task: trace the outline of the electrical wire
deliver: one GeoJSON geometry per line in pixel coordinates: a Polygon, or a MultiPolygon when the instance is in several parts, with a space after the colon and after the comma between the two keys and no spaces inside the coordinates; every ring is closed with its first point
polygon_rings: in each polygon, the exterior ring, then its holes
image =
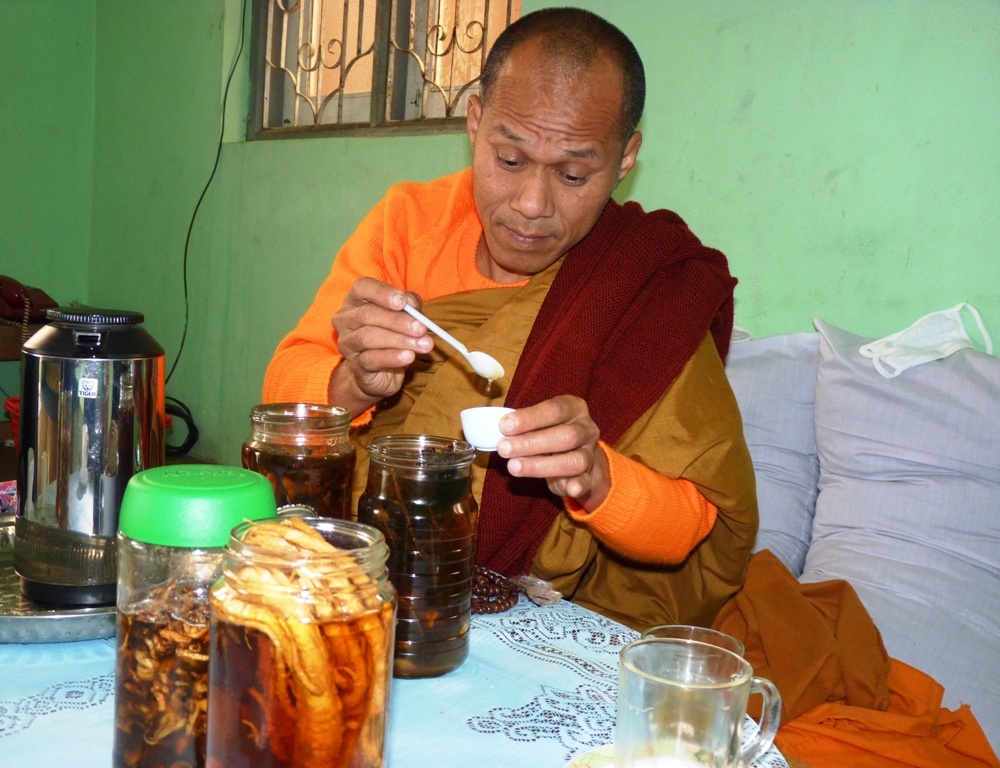
{"type": "Polygon", "coordinates": [[[214,164],[209,177],[194,208],[187,232],[184,248],[182,264],[184,303],[184,323],[182,337],[177,354],[164,383],[169,383],[179,361],[185,345],[189,322],[189,295],[187,270],[188,264],[189,247],[195,221],[202,203],[213,180],[219,165],[224,141],[226,110],[231,83],[244,48],[245,36],[247,0],[243,0],[240,17],[240,35],[238,49],[226,83],[223,98],[219,139],[214,164]]]}
{"type": "Polygon", "coordinates": [[[165,412],[184,421],[187,427],[187,435],[183,443],[178,446],[165,444],[165,455],[169,458],[175,458],[187,455],[199,438],[199,430],[195,424],[193,415],[188,407],[178,399],[170,396],[165,396],[165,412]]]}
{"type": "MultiPolygon", "coordinates": [[[[182,263],[184,302],[184,322],[182,336],[176,357],[165,380],[165,385],[169,382],[178,364],[184,349],[189,325],[189,310],[190,306],[188,280],[188,263],[190,242],[195,222],[202,203],[219,167],[224,140],[226,111],[231,84],[244,49],[245,37],[247,0],[243,0],[241,8],[239,45],[227,79],[222,101],[219,138],[213,167],[192,213],[185,240],[182,263]]],[[[187,425],[187,434],[183,443],[178,446],[166,444],[165,453],[168,458],[178,458],[187,455],[199,438],[199,432],[190,408],[177,398],[166,396],[166,412],[181,419],[187,425]]]]}

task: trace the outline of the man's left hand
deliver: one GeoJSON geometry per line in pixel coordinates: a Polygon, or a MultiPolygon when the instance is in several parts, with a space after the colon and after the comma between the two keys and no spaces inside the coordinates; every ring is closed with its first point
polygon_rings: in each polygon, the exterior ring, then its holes
{"type": "Polygon", "coordinates": [[[572,498],[589,512],[594,511],[605,499],[610,489],[610,471],[606,455],[598,443],[601,431],[590,416],[586,401],[574,396],[562,395],[516,411],[501,418],[500,429],[506,437],[500,440],[497,451],[503,457],[508,459],[508,470],[512,476],[545,478],[550,491],[557,495],[572,498]]]}

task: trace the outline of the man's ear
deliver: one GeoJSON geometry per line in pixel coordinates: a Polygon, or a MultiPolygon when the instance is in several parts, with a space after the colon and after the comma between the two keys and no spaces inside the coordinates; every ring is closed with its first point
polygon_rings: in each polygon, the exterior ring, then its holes
{"type": "Polygon", "coordinates": [[[634,166],[636,162],[638,153],[642,142],[642,134],[636,130],[628,140],[625,145],[618,175],[617,183],[622,182],[634,166]]]}
{"type": "Polygon", "coordinates": [[[481,100],[478,95],[472,94],[469,98],[467,106],[467,129],[470,141],[474,145],[482,115],[483,107],[481,100]]]}

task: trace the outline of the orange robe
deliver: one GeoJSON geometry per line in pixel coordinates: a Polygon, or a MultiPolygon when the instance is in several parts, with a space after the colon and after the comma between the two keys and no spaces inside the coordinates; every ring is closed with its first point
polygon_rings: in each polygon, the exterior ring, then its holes
{"type": "MultiPolygon", "coordinates": [[[[297,327],[280,343],[265,378],[264,401],[327,401],[329,378],[341,359],[330,320],[357,277],[370,276],[421,295],[429,315],[462,340],[497,357],[509,375],[498,383],[502,388],[516,368],[521,343],[508,343],[505,322],[528,330],[555,272],[512,285],[498,284],[479,274],[474,255],[483,231],[472,198],[470,170],[426,184],[404,184],[393,187],[364,220],[339,253],[327,279],[297,327]],[[447,316],[452,306],[468,296],[471,310],[452,318],[447,316]],[[435,315],[434,306],[441,304],[445,315],[435,315]]],[[[562,528],[583,529],[611,551],[633,562],[676,567],[714,529],[718,498],[697,483],[682,477],[684,466],[667,473],[633,450],[630,456],[605,446],[612,472],[612,489],[603,505],[589,516],[568,500],[562,528]]],[[[453,386],[437,387],[443,396],[425,398],[420,402],[443,403],[441,419],[452,419],[451,431],[435,430],[440,434],[461,435],[456,419],[463,395],[474,397],[468,404],[479,405],[486,402],[470,379],[437,349],[428,358],[436,360],[433,379],[441,379],[439,367],[453,377],[453,386]]],[[[738,505],[747,518],[738,525],[743,546],[737,547],[727,571],[725,596],[713,602],[715,611],[742,580],[742,571],[756,527],[756,501],[741,499],[738,505]]],[[[431,422],[407,419],[414,399],[405,392],[375,408],[376,430],[421,431],[431,422]],[[396,414],[401,399],[406,407],[396,414]]],[[[738,433],[737,450],[745,469],[737,473],[745,485],[748,472],[752,498],[752,474],[734,402],[728,404],[727,430],[738,433]]],[[[418,360],[410,369],[404,390],[422,391],[421,366],[426,364],[418,360]]],[[[581,537],[576,544],[587,541],[583,559],[592,563],[594,544],[581,537]]],[[[577,586],[583,578],[586,564],[578,561],[573,568],[577,586]]],[[[703,587],[696,585],[685,600],[698,600],[703,587]]],[[[715,379],[726,380],[715,353],[715,379]]],[[[709,360],[714,353],[703,345],[698,355],[709,360]]],[[[370,426],[360,444],[362,451],[373,434],[370,426]]],[[[661,611],[651,613],[648,621],[669,617],[661,611]]],[[[357,468],[361,481],[365,462],[357,468]]],[[[550,574],[551,557],[543,570],[550,574]]],[[[565,550],[565,535],[559,545],[565,550]]]]}
{"type": "Polygon", "coordinates": [[[968,704],[954,711],[941,707],[943,688],[926,674],[888,656],[877,629],[851,585],[842,579],[801,585],[775,555],[765,550],[751,557],[745,588],[721,610],[714,627],[743,641],[746,659],[753,665],[755,674],[773,681],[782,695],[782,724],[774,741],[784,755],[796,758],[812,768],[903,768],[1000,768],[999,763],[968,704]]]}

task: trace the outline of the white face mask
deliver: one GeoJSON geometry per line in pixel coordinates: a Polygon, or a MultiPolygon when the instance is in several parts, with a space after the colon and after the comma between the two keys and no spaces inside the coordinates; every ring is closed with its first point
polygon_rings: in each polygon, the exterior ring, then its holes
{"type": "Polygon", "coordinates": [[[931,313],[921,318],[904,330],[862,346],[859,353],[872,360],[874,366],[883,377],[893,378],[910,368],[928,362],[944,358],[962,349],[977,349],[976,345],[966,329],[961,316],[961,309],[967,308],[975,320],[985,345],[984,352],[992,355],[993,345],[978,312],[970,304],[962,303],[952,308],[931,313]]]}

